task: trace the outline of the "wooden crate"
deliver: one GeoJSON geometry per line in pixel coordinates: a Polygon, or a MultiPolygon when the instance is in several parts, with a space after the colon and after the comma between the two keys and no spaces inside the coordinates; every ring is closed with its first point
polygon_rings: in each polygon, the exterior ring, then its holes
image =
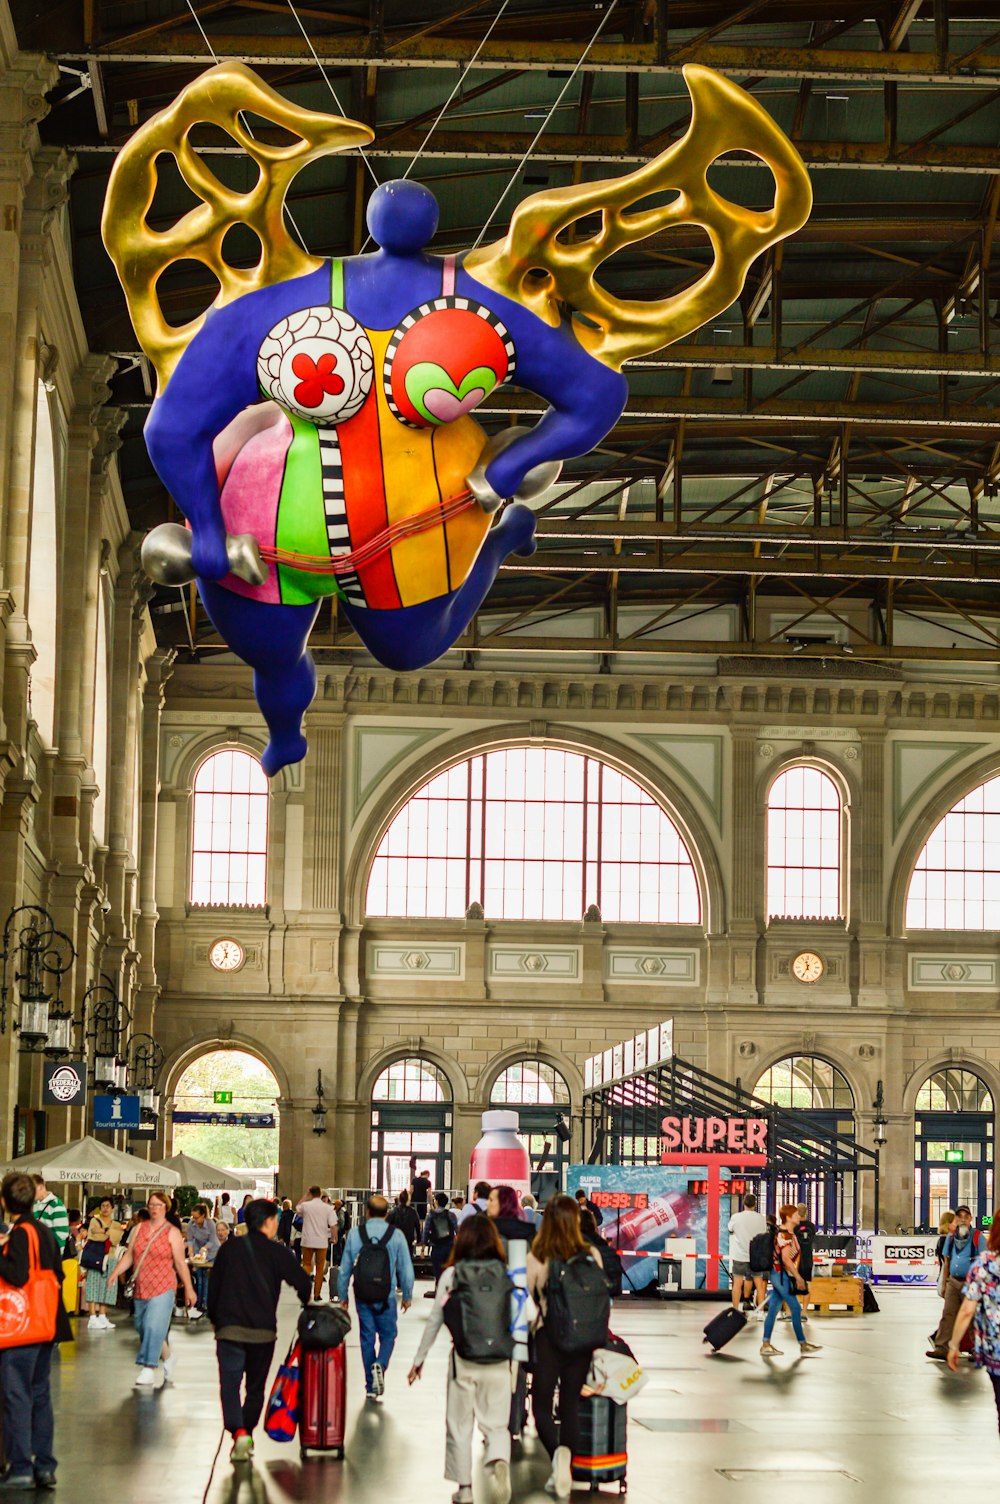
{"type": "Polygon", "coordinates": [[[864,1281],[855,1277],[814,1277],[810,1282],[809,1295],[800,1299],[805,1309],[827,1314],[862,1314],[864,1281]]]}

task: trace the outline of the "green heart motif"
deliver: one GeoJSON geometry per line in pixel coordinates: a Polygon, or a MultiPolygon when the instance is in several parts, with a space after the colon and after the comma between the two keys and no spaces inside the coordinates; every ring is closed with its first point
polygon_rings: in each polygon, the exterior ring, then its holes
{"type": "Polygon", "coordinates": [[[497,383],[497,374],[491,367],[481,366],[469,372],[458,387],[442,367],[436,362],[418,362],[408,370],[405,377],[405,391],[412,405],[428,422],[437,425],[453,421],[469,412],[491,392],[497,383]]]}

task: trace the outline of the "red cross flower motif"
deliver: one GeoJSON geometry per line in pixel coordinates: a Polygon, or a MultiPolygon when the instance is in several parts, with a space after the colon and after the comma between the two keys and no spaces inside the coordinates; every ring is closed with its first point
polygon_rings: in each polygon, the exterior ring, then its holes
{"type": "Polygon", "coordinates": [[[331,353],[323,353],[317,361],[303,351],[294,356],[291,365],[294,375],[300,379],[294,390],[294,400],[300,407],[317,408],[323,403],[324,395],[335,396],[343,392],[345,385],[344,379],[335,372],[336,356],[331,353]]]}

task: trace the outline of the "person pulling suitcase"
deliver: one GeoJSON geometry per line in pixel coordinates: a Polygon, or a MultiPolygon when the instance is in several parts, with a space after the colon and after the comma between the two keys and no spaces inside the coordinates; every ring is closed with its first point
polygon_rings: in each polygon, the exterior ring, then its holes
{"type": "Polygon", "coordinates": [[[254,1452],[253,1433],[263,1409],[267,1377],[273,1356],[277,1330],[276,1312],[282,1283],[292,1286],[305,1306],[312,1295],[313,1284],[286,1246],[276,1241],[280,1207],[272,1200],[254,1199],[245,1206],[246,1237],[227,1239],[220,1247],[208,1280],[207,1313],[215,1329],[224,1425],[233,1439],[230,1457],[233,1463],[250,1462],[254,1452]]]}

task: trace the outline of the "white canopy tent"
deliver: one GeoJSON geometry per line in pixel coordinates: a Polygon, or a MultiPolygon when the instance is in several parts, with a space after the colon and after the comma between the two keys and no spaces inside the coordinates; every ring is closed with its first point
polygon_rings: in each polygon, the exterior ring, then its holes
{"type": "Polygon", "coordinates": [[[164,1188],[176,1186],[182,1180],[176,1170],[118,1150],[88,1135],[75,1141],[26,1154],[5,1164],[2,1172],[18,1171],[41,1174],[48,1184],[96,1184],[110,1186],[164,1188]]]}
{"type": "Polygon", "coordinates": [[[199,1160],[195,1157],[180,1153],[166,1158],[158,1162],[160,1167],[176,1171],[181,1185],[196,1187],[201,1192],[212,1191],[217,1192],[222,1191],[239,1192],[245,1189],[243,1180],[226,1170],[199,1160]]]}

